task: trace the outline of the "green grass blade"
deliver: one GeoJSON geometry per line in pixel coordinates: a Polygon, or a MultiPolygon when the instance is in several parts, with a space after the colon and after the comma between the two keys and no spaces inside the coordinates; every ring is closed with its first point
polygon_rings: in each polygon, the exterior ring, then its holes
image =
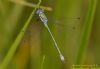
{"type": "Polygon", "coordinates": [[[45,60],[45,55],[44,55],[42,60],[41,67],[40,69],[43,69],[43,67],[45,60]]]}
{"type": "Polygon", "coordinates": [[[82,33],[82,37],[80,38],[82,38],[80,47],[78,53],[76,60],[76,64],[80,64],[83,63],[84,56],[86,52],[88,45],[91,32],[93,24],[93,21],[96,9],[97,4],[97,0],[89,0],[89,5],[87,13],[84,24],[83,32],[82,33]]]}
{"type": "Polygon", "coordinates": [[[16,39],[12,45],[10,49],[4,59],[1,65],[0,64],[0,69],[6,69],[7,66],[11,60],[18,46],[21,41],[26,30],[28,26],[29,25],[32,18],[35,13],[36,9],[39,8],[41,1],[42,0],[39,0],[39,3],[38,3],[33,11],[26,22],[24,26],[21,30],[16,39]]]}
{"type": "MultiPolygon", "coordinates": [[[[14,0],[10,0],[11,2],[21,5],[31,7],[33,8],[36,7],[36,4],[25,2],[27,1],[20,1],[14,0]]],[[[40,6],[40,8],[48,11],[52,11],[52,8],[50,7],[40,6]]]]}

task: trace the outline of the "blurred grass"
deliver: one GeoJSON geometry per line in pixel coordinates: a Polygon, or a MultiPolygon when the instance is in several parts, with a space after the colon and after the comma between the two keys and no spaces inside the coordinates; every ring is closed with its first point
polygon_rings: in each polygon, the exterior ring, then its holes
{"type": "Polygon", "coordinates": [[[89,42],[89,40],[90,38],[93,25],[93,22],[96,9],[97,4],[97,0],[89,0],[89,4],[86,16],[84,22],[84,26],[82,27],[84,27],[82,32],[81,43],[80,47],[79,48],[78,55],[76,60],[76,64],[84,64],[83,59],[85,58],[84,55],[86,54],[89,42]]]}
{"type": "Polygon", "coordinates": [[[95,61],[95,65],[96,64],[100,65],[100,54],[99,56],[100,48],[100,0],[98,0],[97,5],[97,7],[94,20],[93,29],[91,37],[92,37],[91,43],[93,44],[94,56],[95,59],[96,57],[95,61]]]}
{"type": "Polygon", "coordinates": [[[13,31],[14,31],[16,26],[21,14],[23,9],[22,8],[22,7],[17,5],[13,5],[13,9],[11,6],[8,1],[1,0],[2,5],[4,8],[4,10],[3,10],[5,14],[2,15],[2,13],[0,13],[0,38],[3,40],[0,40],[0,53],[2,54],[1,59],[2,60],[4,56],[3,54],[7,53],[7,52],[9,48],[9,44],[10,46],[13,41],[13,38],[12,38],[14,34],[13,31]],[[16,16],[15,14],[16,12],[16,16]]]}
{"type": "Polygon", "coordinates": [[[35,13],[36,9],[40,7],[39,6],[41,2],[41,0],[39,0],[39,2],[36,6],[32,13],[30,15],[25,24],[16,38],[10,49],[5,57],[3,62],[1,63],[0,68],[2,69],[6,69],[7,66],[11,60],[18,46],[22,39],[27,28],[32,18],[35,13]]]}
{"type": "MultiPolygon", "coordinates": [[[[30,24],[27,29],[23,38],[20,42],[19,46],[16,50],[16,51],[7,68],[8,69],[40,69],[40,68],[42,61],[43,55],[45,55],[45,61],[44,59],[43,69],[70,69],[72,65],[73,65],[76,63],[81,64],[81,62],[87,64],[96,64],[100,65],[99,52],[100,47],[99,37],[100,39],[99,32],[99,25],[100,27],[99,20],[99,5],[100,1],[98,1],[97,5],[96,14],[95,12],[94,14],[95,9],[93,8],[92,7],[95,7],[96,5],[94,5],[96,0],[47,0],[42,0],[42,6],[48,8],[46,7],[51,7],[54,9],[53,10],[49,12],[45,10],[45,14],[47,15],[49,22],[49,26],[59,46],[59,47],[63,53],[65,58],[65,62],[61,62],[58,54],[55,48],[52,40],[48,32],[36,15],[34,16],[30,22],[30,24]],[[81,35],[85,35],[84,37],[81,35]],[[91,5],[91,8],[89,8],[90,7],[91,5]],[[89,40],[84,40],[87,39],[89,40]],[[84,31],[85,29],[85,33],[84,31]],[[92,34],[91,32],[92,30],[92,34]],[[84,57],[84,61],[83,59],[84,57]]],[[[8,0],[0,0],[0,64],[1,64],[5,56],[8,52],[11,47],[12,43],[14,42],[17,35],[20,31],[27,19],[29,15],[33,9],[32,7],[28,7],[27,5],[21,5],[9,2],[8,0]]],[[[33,5],[30,2],[33,2],[34,4],[38,2],[38,0],[34,0],[34,2],[32,0],[28,0],[26,3],[28,2],[28,4],[33,5]]],[[[17,0],[20,2],[21,1],[17,0]]]]}

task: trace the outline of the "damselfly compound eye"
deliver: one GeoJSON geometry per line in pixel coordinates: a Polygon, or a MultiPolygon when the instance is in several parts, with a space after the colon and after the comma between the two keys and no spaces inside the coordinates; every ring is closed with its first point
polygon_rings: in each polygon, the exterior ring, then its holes
{"type": "Polygon", "coordinates": [[[44,10],[42,9],[38,9],[36,12],[37,14],[42,13],[44,13],[44,10]]]}

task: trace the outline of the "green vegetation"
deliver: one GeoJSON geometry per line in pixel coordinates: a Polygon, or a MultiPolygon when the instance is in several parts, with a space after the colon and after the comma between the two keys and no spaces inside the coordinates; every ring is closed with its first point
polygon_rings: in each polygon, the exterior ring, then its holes
{"type": "Polygon", "coordinates": [[[100,26],[100,15],[99,17],[100,11],[99,0],[26,0],[28,1],[22,0],[0,0],[0,69],[71,69],[73,66],[78,65],[97,65],[97,68],[100,64],[100,57],[99,53],[100,45],[100,30],[99,32],[100,26]],[[57,43],[65,59],[64,61],[61,61],[61,58],[60,58],[52,38],[51,38],[50,34],[43,24],[39,17],[36,13],[36,10],[39,8],[44,9],[44,12],[48,19],[48,26],[50,29],[57,43]]]}

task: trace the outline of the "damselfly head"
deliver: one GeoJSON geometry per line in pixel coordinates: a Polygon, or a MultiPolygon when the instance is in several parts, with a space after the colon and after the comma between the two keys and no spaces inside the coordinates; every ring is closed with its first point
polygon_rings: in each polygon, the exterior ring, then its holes
{"type": "Polygon", "coordinates": [[[36,12],[36,14],[40,14],[44,12],[44,10],[42,9],[38,9],[36,12]]]}

